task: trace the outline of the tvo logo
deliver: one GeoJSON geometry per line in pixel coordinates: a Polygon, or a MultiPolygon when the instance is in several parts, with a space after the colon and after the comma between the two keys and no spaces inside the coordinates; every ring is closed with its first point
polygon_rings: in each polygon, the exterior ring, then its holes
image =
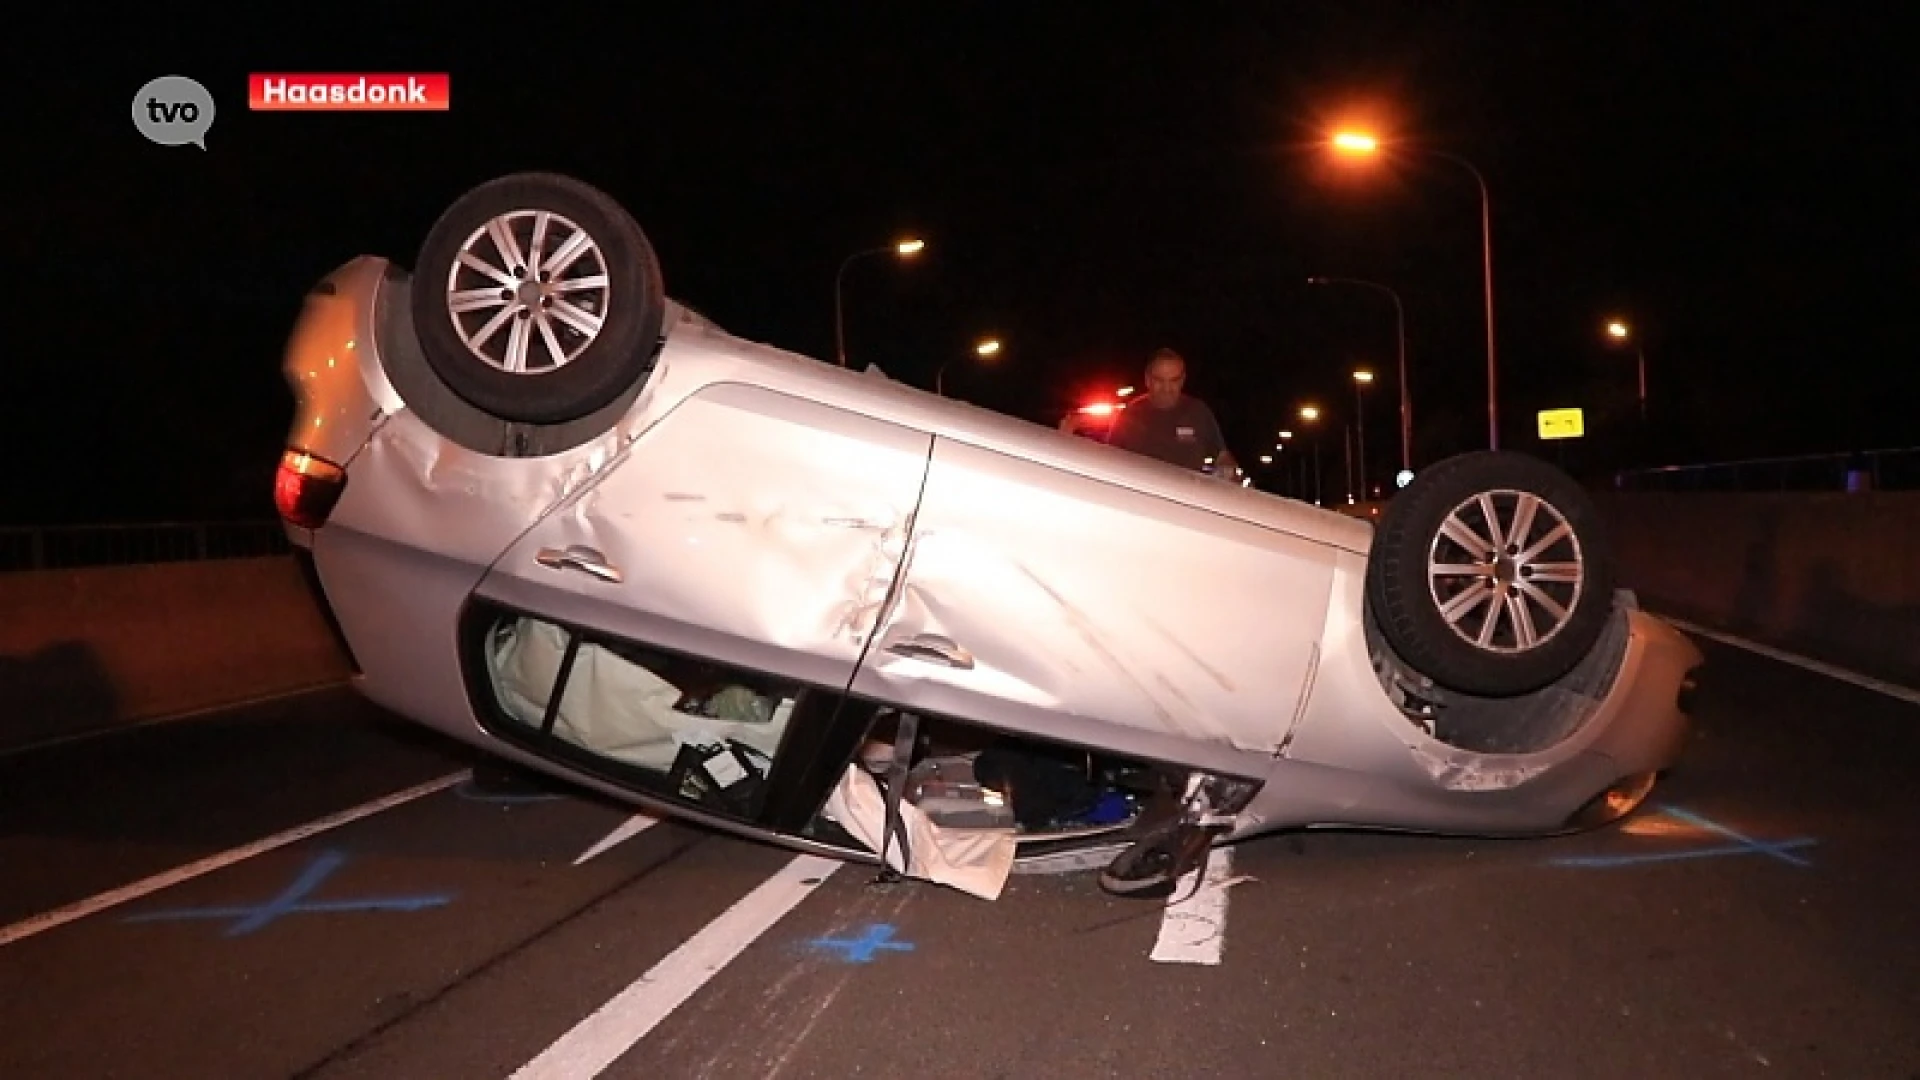
{"type": "Polygon", "coordinates": [[[161,146],[193,145],[206,151],[205,135],[214,122],[216,107],[211,94],[206,87],[191,78],[176,75],[157,78],[144,85],[135,95],[132,104],[132,120],[137,130],[147,139],[161,146]]]}

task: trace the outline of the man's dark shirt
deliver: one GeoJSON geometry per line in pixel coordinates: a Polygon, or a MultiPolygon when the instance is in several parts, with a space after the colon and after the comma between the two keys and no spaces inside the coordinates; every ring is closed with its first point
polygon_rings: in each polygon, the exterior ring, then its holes
{"type": "Polygon", "coordinates": [[[1225,449],[1224,439],[1216,418],[1208,406],[1197,399],[1184,395],[1173,405],[1164,409],[1156,407],[1147,399],[1142,399],[1122,411],[1113,428],[1109,441],[1111,445],[1195,471],[1204,471],[1207,459],[1217,459],[1225,449]]]}

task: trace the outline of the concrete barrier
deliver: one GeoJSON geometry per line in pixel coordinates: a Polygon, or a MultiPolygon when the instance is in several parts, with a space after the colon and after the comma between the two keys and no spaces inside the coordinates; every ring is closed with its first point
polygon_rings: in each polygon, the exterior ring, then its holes
{"type": "Polygon", "coordinates": [[[347,677],[347,661],[334,642],[290,556],[0,574],[0,751],[51,739],[338,682],[347,677]]]}
{"type": "Polygon", "coordinates": [[[1639,592],[1644,606],[1903,685],[1920,687],[1920,491],[1858,493],[1607,493],[1598,497],[1619,554],[1625,585],[1639,592]]]}

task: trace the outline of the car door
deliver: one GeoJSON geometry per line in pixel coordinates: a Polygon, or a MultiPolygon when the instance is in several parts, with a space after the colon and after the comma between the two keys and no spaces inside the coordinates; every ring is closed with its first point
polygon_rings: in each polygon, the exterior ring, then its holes
{"type": "Polygon", "coordinates": [[[690,395],[638,437],[602,475],[558,506],[517,540],[486,574],[476,594],[486,600],[633,642],[838,691],[848,684],[898,572],[930,455],[930,434],[770,389],[719,382],[690,395]]]}
{"type": "Polygon", "coordinates": [[[1176,499],[941,437],[935,443],[902,586],[852,687],[854,693],[1007,729],[1194,761],[1206,750],[1273,753],[1281,747],[1309,682],[1328,608],[1334,553],[1318,542],[1189,505],[1176,499]]]}

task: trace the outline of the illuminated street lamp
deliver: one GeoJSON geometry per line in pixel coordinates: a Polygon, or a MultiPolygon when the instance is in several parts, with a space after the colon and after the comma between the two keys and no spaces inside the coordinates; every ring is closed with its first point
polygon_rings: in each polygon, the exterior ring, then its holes
{"type": "Polygon", "coordinates": [[[1384,293],[1392,300],[1395,312],[1401,441],[1401,462],[1403,471],[1411,471],[1412,411],[1408,374],[1404,310],[1401,298],[1394,289],[1378,283],[1350,278],[1317,276],[1308,279],[1309,284],[1320,285],[1343,284],[1366,288],[1384,293]]]}
{"type": "Polygon", "coordinates": [[[1272,465],[1274,458],[1270,455],[1261,455],[1258,460],[1261,465],[1272,465]]]}
{"type": "Polygon", "coordinates": [[[1631,341],[1636,355],[1638,386],[1638,399],[1642,424],[1646,422],[1648,412],[1646,362],[1643,348],[1631,334],[1627,323],[1617,320],[1607,322],[1606,333],[1613,339],[1620,342],[1627,342],[1631,341]]]}
{"type": "MultiPolygon", "coordinates": [[[[975,344],[974,350],[976,355],[984,359],[991,358],[998,355],[1003,347],[998,339],[985,339],[975,344]]],[[[936,371],[935,389],[937,394],[944,396],[943,389],[943,379],[946,368],[951,361],[946,361],[936,371]]]]}
{"type": "MultiPolygon", "coordinates": [[[[1441,151],[1422,148],[1407,148],[1413,152],[1424,153],[1462,167],[1472,175],[1478,185],[1481,198],[1481,216],[1483,247],[1483,287],[1485,307],[1487,370],[1487,400],[1490,449],[1498,449],[1497,372],[1495,340],[1494,299],[1489,191],[1484,177],[1477,168],[1463,158],[1441,151]]],[[[1357,132],[1339,132],[1332,137],[1331,144],[1336,152],[1351,156],[1365,156],[1374,154],[1381,148],[1375,137],[1357,132]]]]}
{"type": "MultiPolygon", "coordinates": [[[[1313,441],[1313,491],[1315,505],[1322,505],[1322,483],[1320,463],[1320,440],[1316,431],[1313,441]]],[[[1298,414],[1301,420],[1310,425],[1316,425],[1322,413],[1317,406],[1308,405],[1300,408],[1298,414]]]]}
{"type": "Polygon", "coordinates": [[[856,252],[848,256],[841,262],[835,277],[834,300],[836,347],[837,362],[839,366],[847,366],[844,338],[844,323],[842,297],[844,276],[849,266],[859,259],[876,255],[891,254],[904,259],[912,257],[924,249],[926,242],[917,238],[909,238],[890,246],[873,248],[856,252]]]}
{"type": "Polygon", "coordinates": [[[1127,386],[1117,389],[1116,396],[1123,399],[1128,397],[1136,392],[1136,388],[1131,386],[1127,386]]]}

